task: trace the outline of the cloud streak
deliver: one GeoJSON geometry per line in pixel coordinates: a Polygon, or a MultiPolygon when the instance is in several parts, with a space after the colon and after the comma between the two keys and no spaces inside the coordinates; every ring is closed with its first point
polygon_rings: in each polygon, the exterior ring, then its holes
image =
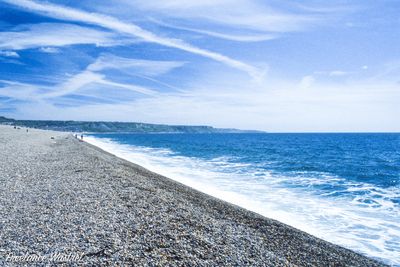
{"type": "Polygon", "coordinates": [[[19,54],[14,51],[4,51],[0,50],[0,57],[2,56],[7,57],[18,58],[20,57],[19,54]]]}
{"type": "Polygon", "coordinates": [[[53,18],[95,25],[125,34],[140,38],[145,41],[158,44],[164,46],[178,49],[212,59],[239,70],[244,71],[254,78],[259,80],[263,73],[257,68],[248,64],[221,54],[197,47],[178,39],[176,39],[161,37],[132,23],[127,23],[113,17],[95,13],[91,13],[72,8],[48,3],[38,3],[33,1],[23,0],[3,0],[3,2],[45,15],[53,18]]]}
{"type": "Polygon", "coordinates": [[[201,21],[199,24],[209,23],[213,24],[214,28],[218,25],[237,29],[266,32],[289,32],[302,30],[308,26],[315,23],[319,18],[315,13],[303,12],[295,14],[288,11],[284,11],[280,8],[275,8],[276,4],[271,1],[249,0],[212,0],[196,1],[176,0],[172,1],[156,0],[149,0],[145,1],[137,0],[119,0],[118,2],[132,7],[139,8],[147,12],[154,12],[159,17],[163,17],[174,21],[189,22],[194,20],[201,21]]]}
{"type": "Polygon", "coordinates": [[[141,74],[141,75],[156,76],[161,75],[167,73],[176,68],[182,67],[186,62],[170,61],[147,60],[119,57],[114,55],[108,54],[103,54],[93,63],[89,65],[87,69],[91,71],[100,71],[110,69],[117,69],[124,72],[129,74],[129,72],[136,75],[141,74]]]}
{"type": "Polygon", "coordinates": [[[56,47],[80,44],[94,44],[97,46],[111,46],[116,45],[122,42],[116,40],[116,35],[110,32],[102,31],[71,24],[59,23],[39,23],[41,24],[29,25],[24,25],[23,27],[19,27],[14,31],[0,32],[0,49],[19,50],[42,47],[47,47],[40,50],[44,52],[54,52],[54,49],[49,51],[49,47],[56,47]]]}
{"type": "Polygon", "coordinates": [[[278,35],[269,33],[258,34],[246,35],[239,35],[223,33],[212,31],[193,28],[188,27],[178,26],[162,22],[155,20],[151,20],[154,22],[164,27],[180,30],[188,31],[222,39],[233,41],[244,42],[259,42],[263,41],[272,40],[278,38],[278,35]]]}
{"type": "MultiPolygon", "coordinates": [[[[122,89],[148,96],[155,96],[159,93],[152,89],[142,86],[129,83],[120,83],[107,79],[105,72],[111,69],[117,69],[125,74],[155,76],[164,74],[176,68],[183,66],[184,62],[144,60],[118,57],[110,54],[104,54],[99,57],[93,63],[88,65],[85,69],[66,80],[52,86],[36,84],[28,84],[5,80],[0,80],[5,86],[0,87],[0,96],[3,96],[26,101],[52,101],[58,98],[75,94],[80,94],[83,89],[101,85],[109,91],[113,89],[122,89]]],[[[93,97],[102,98],[101,93],[95,90],[93,97]]],[[[159,82],[152,78],[148,78],[154,82],[159,82]]]]}
{"type": "Polygon", "coordinates": [[[42,52],[51,54],[55,54],[60,52],[61,51],[57,48],[53,47],[41,47],[40,50],[42,52]]]}

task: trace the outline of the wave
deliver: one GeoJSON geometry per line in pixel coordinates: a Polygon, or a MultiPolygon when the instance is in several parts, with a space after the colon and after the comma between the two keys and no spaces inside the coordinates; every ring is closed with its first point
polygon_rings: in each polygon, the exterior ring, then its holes
{"type": "Polygon", "coordinates": [[[118,143],[106,138],[98,138],[87,136],[86,141],[108,152],[203,192],[260,214],[287,224],[325,240],[345,247],[393,265],[400,266],[400,260],[398,256],[400,251],[400,226],[398,220],[400,216],[400,191],[399,187],[379,188],[366,183],[354,182],[325,173],[306,172],[292,176],[282,175],[266,170],[256,164],[244,163],[229,157],[220,157],[209,160],[182,156],[168,149],[159,149],[118,143]]]}

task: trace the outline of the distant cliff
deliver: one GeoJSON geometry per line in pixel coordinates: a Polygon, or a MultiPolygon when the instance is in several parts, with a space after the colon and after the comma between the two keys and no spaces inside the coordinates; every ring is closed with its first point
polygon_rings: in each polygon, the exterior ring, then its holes
{"type": "Polygon", "coordinates": [[[110,132],[129,133],[254,133],[259,131],[252,131],[233,129],[226,129],[216,128],[209,126],[195,126],[173,125],[152,124],[132,122],[115,122],[93,121],[63,121],[41,120],[15,120],[0,116],[0,124],[5,124],[17,126],[60,131],[79,132],[110,133],[110,132]]]}

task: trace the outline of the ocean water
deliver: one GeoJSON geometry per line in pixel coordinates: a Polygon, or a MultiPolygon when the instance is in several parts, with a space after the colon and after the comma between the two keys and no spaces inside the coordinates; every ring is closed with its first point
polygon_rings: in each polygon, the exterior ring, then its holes
{"type": "Polygon", "coordinates": [[[89,136],[85,140],[116,155],[204,192],[274,219],[278,220],[328,241],[346,247],[396,266],[400,266],[400,134],[98,134],[89,136]]]}

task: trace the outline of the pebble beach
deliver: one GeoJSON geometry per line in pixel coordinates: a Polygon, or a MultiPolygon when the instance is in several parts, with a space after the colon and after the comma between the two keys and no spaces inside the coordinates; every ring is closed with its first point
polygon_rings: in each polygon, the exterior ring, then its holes
{"type": "Polygon", "coordinates": [[[69,133],[29,129],[15,129],[11,126],[0,125],[0,232],[0,266],[214,266],[386,266],[381,263],[352,251],[330,243],[274,220],[259,215],[205,194],[117,157],[78,139],[69,133]]]}

